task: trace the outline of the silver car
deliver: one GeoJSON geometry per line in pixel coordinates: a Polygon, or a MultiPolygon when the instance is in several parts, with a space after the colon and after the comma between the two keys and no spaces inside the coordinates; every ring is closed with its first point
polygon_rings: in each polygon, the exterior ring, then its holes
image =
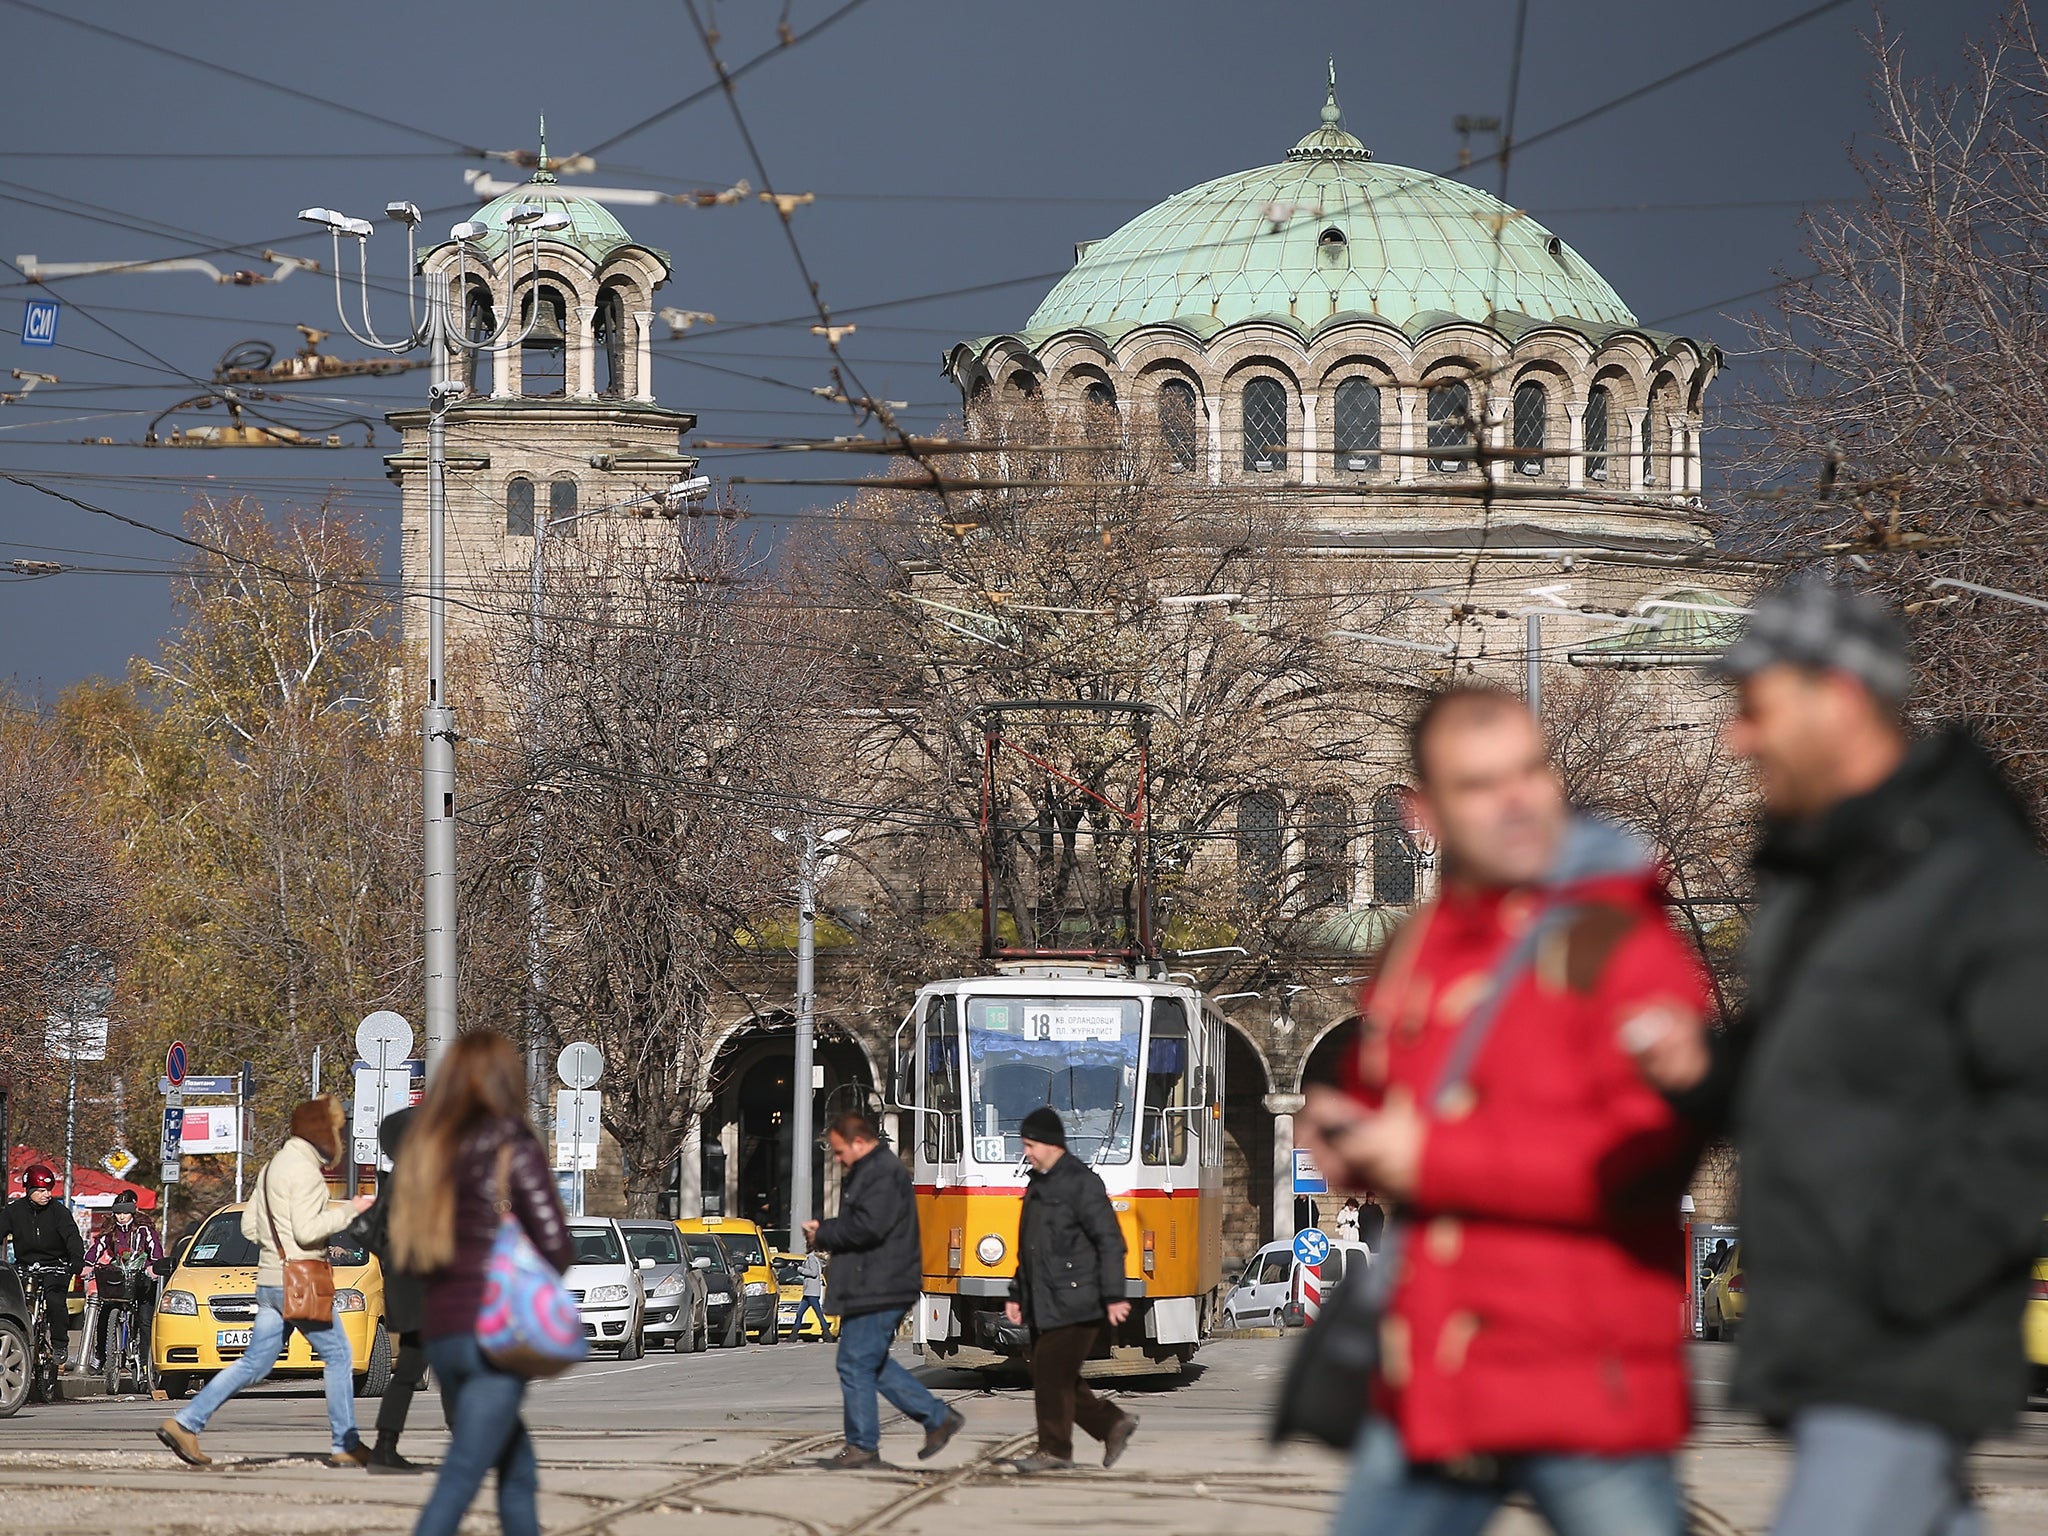
{"type": "Polygon", "coordinates": [[[618,1222],[629,1252],[638,1267],[645,1294],[643,1341],[649,1347],[660,1347],[664,1342],[677,1352],[701,1352],[711,1341],[703,1273],[693,1268],[677,1227],[669,1220],[628,1220],[618,1222]]]}

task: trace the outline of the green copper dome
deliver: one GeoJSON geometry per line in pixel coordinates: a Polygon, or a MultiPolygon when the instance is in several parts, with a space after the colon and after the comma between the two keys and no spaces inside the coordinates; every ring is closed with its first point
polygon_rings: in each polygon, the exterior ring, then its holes
{"type": "Polygon", "coordinates": [[[1173,322],[1206,337],[1235,322],[1268,318],[1306,334],[1339,315],[1376,317],[1415,334],[1453,319],[1489,321],[1524,333],[1532,323],[1559,321],[1596,334],[1637,321],[1600,273],[1548,230],[1473,186],[1424,172],[1375,162],[1363,143],[1342,128],[1333,75],[1321,122],[1278,164],[1226,176],[1177,194],[1090,246],[1030,317],[1025,333],[1036,336],[1078,326],[1113,340],[1142,325],[1173,322]]]}
{"type": "Polygon", "coordinates": [[[538,205],[548,212],[561,212],[571,221],[568,230],[547,233],[541,238],[569,245],[590,258],[593,263],[601,263],[617,247],[637,243],[614,215],[602,205],[561,187],[549,172],[539,171],[531,181],[493,199],[471,217],[493,231],[478,244],[494,257],[504,249],[508,214],[521,203],[538,205]]]}

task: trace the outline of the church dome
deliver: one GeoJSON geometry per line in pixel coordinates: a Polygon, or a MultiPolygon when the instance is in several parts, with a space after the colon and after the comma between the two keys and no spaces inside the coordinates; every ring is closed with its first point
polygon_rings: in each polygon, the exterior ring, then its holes
{"type": "Polygon", "coordinates": [[[1492,323],[1513,333],[1553,321],[1596,335],[1637,324],[1634,315],[1598,272],[1552,232],[1476,187],[1425,172],[1381,163],[1341,125],[1333,75],[1321,122],[1279,163],[1219,178],[1176,194],[1082,251],[1074,268],[1046,296],[1026,325],[1032,337],[1081,326],[1113,342],[1138,326],[1171,322],[1206,338],[1227,325],[1269,319],[1307,335],[1335,316],[1376,317],[1415,334],[1455,319],[1492,323]]]}
{"type": "Polygon", "coordinates": [[[477,244],[494,259],[503,249],[509,228],[508,215],[521,204],[539,205],[547,212],[560,212],[570,220],[568,229],[549,233],[543,238],[570,246],[586,255],[594,264],[601,264],[614,249],[637,243],[618,220],[604,205],[559,186],[551,172],[537,171],[532,180],[494,198],[471,217],[493,231],[477,244]]]}

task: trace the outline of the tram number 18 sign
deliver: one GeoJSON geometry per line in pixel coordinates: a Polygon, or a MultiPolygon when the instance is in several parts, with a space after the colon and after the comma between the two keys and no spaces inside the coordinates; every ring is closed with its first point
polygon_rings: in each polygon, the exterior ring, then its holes
{"type": "Polygon", "coordinates": [[[1114,1042],[1122,1039],[1123,1009],[1119,1004],[1097,1005],[1066,1004],[1031,1008],[1027,1016],[1027,1033],[1030,1038],[1055,1042],[1103,1041],[1114,1042]]]}

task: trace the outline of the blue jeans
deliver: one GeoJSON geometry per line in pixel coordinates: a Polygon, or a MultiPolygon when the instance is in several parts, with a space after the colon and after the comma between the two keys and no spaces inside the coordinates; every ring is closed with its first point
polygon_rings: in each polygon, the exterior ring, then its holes
{"type": "Polygon", "coordinates": [[[1524,1492],[1558,1536],[1682,1536],[1685,1524],[1671,1457],[1661,1455],[1605,1456],[1548,1452],[1502,1458],[1498,1479],[1481,1482],[1456,1481],[1433,1468],[1408,1464],[1393,1427],[1373,1419],[1362,1434],[1355,1455],[1354,1473],[1333,1525],[1334,1536],[1477,1536],[1511,1492],[1524,1492]]]}
{"type": "Polygon", "coordinates": [[[801,1334],[806,1316],[814,1313],[817,1318],[821,1337],[830,1337],[831,1330],[822,1306],[822,1297],[806,1295],[800,1301],[793,1326],[793,1332],[801,1334]]]}
{"type": "Polygon", "coordinates": [[[498,1516],[503,1536],[540,1536],[537,1508],[538,1470],[531,1438],[519,1415],[527,1379],[495,1369],[483,1356],[472,1334],[427,1339],[425,1352],[439,1386],[452,1437],[433,1490],[415,1526],[413,1536],[454,1536],[488,1472],[496,1468],[498,1516]]]}
{"type": "Polygon", "coordinates": [[[1790,1427],[1796,1459],[1791,1478],[1772,1528],[1773,1536],[1981,1536],[1983,1525],[1969,1494],[1966,1470],[1967,1446],[1932,1426],[1867,1409],[1843,1406],[1817,1406],[1795,1413],[1790,1427]]]}
{"type": "MultiPolygon", "coordinates": [[[[259,1286],[256,1291],[258,1307],[250,1343],[243,1355],[213,1377],[188,1406],[173,1416],[177,1423],[193,1434],[201,1433],[216,1411],[235,1394],[266,1379],[284,1349],[286,1340],[282,1287],[259,1286]]],[[[325,1329],[297,1323],[290,1326],[304,1333],[322,1363],[325,1397],[333,1450],[338,1453],[355,1447],[359,1441],[355,1422],[351,1349],[337,1310],[325,1329]]]]}
{"type": "Polygon", "coordinates": [[[949,1411],[889,1353],[894,1335],[908,1308],[842,1317],[836,1361],[843,1398],[844,1434],[847,1444],[866,1451],[879,1450],[880,1428],[877,1391],[902,1413],[931,1430],[945,1423],[949,1411]]]}

